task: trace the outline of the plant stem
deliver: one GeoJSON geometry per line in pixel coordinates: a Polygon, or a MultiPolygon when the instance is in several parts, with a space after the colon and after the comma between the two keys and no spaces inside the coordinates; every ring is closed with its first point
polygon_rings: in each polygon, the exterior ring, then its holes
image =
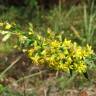
{"type": "Polygon", "coordinates": [[[42,71],[32,74],[22,77],[18,80],[16,81],[17,83],[26,79],[31,78],[35,76],[40,75],[42,73],[46,72],[48,70],[43,70],[45,71],[42,71]]]}
{"type": "Polygon", "coordinates": [[[11,63],[12,64],[8,66],[0,75],[0,79],[4,77],[5,73],[9,71],[21,58],[21,56],[19,56],[16,60],[11,63]]]}

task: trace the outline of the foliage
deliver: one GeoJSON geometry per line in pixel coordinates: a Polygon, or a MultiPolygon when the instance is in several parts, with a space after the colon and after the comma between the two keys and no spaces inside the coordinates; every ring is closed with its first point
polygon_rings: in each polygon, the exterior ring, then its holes
{"type": "Polygon", "coordinates": [[[32,7],[36,7],[37,4],[37,0],[25,0],[25,3],[31,7],[32,9],[32,7]]]}
{"type": "MultiPolygon", "coordinates": [[[[32,61],[33,62],[38,65],[42,65],[47,66],[52,69],[61,71],[70,72],[72,74],[73,72],[80,73],[86,75],[87,70],[91,68],[90,67],[94,66],[94,62],[93,62],[92,58],[95,55],[91,47],[87,44],[86,46],[82,46],[82,47],[75,42],[73,42],[70,40],[64,39],[62,35],[63,34],[56,34],[52,32],[48,27],[48,30],[44,37],[39,33],[40,34],[36,34],[36,32],[34,32],[32,24],[29,24],[29,31],[27,32],[15,32],[15,34],[17,37],[18,38],[17,45],[13,47],[17,48],[27,54],[28,56],[32,61]],[[90,63],[90,64],[88,63],[89,61],[90,63]]],[[[4,38],[1,40],[5,41],[11,36],[7,35],[12,33],[11,32],[1,31],[1,33],[5,33],[4,32],[6,33],[6,35],[4,34],[4,38]]],[[[11,26],[10,24],[6,24],[4,28],[7,30],[11,28],[11,26]]],[[[1,24],[3,27],[2,23],[1,24]]]]}
{"type": "Polygon", "coordinates": [[[0,94],[5,90],[4,86],[1,84],[0,85],[0,94]]]}
{"type": "Polygon", "coordinates": [[[11,36],[12,27],[16,24],[14,22],[11,24],[10,24],[7,22],[2,23],[4,22],[0,22],[0,32],[3,36],[2,42],[3,41],[4,42],[8,40],[11,36]]]}
{"type": "MultiPolygon", "coordinates": [[[[58,70],[73,72],[74,71],[80,73],[85,73],[87,71],[88,67],[90,67],[91,64],[89,65],[85,63],[85,60],[89,57],[91,58],[92,55],[94,55],[93,50],[92,51],[91,46],[87,45],[84,47],[79,46],[76,42],[72,43],[71,40],[64,39],[63,41],[62,35],[58,34],[51,33],[50,29],[49,31],[48,29],[47,36],[45,37],[40,36],[42,35],[38,35],[36,34],[35,36],[33,32],[29,33],[29,36],[28,33],[26,37],[26,35],[21,36],[19,35],[20,42],[26,46],[28,44],[29,44],[28,47],[30,46],[30,48],[26,49],[26,48],[24,49],[23,50],[23,51],[27,51],[29,58],[37,64],[44,64],[46,67],[46,65],[53,69],[58,70]],[[31,39],[30,37],[31,35],[31,39]],[[28,43],[29,42],[31,43],[28,43]]],[[[24,48],[24,46],[22,47],[24,48]]]]}
{"type": "Polygon", "coordinates": [[[9,88],[2,85],[0,85],[0,95],[5,96],[24,96],[20,94],[21,93],[16,92],[13,90],[12,90],[9,88]]]}

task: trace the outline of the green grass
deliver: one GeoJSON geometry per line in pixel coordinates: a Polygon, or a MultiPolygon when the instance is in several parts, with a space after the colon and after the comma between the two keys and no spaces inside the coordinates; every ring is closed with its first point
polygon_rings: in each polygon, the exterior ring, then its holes
{"type": "Polygon", "coordinates": [[[13,47],[12,44],[8,43],[2,43],[0,40],[0,53],[5,54],[3,53],[7,54],[13,51],[13,47]]]}

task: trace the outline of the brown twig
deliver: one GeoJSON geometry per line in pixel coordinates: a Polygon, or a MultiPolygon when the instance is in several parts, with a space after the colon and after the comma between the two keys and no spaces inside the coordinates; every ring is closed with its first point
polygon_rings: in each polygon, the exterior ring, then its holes
{"type": "Polygon", "coordinates": [[[0,78],[3,78],[6,73],[7,72],[20,60],[22,56],[19,56],[16,60],[11,63],[0,75],[0,78]]]}

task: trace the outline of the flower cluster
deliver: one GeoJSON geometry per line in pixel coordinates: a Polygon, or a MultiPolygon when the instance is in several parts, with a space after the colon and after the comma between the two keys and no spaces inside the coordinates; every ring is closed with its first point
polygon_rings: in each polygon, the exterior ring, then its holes
{"type": "Polygon", "coordinates": [[[0,27],[6,30],[8,30],[12,28],[15,24],[15,22],[10,23],[6,22],[0,22],[0,27]]]}
{"type": "MultiPolygon", "coordinates": [[[[55,70],[63,71],[68,72],[73,72],[82,73],[86,73],[87,69],[93,64],[89,64],[90,60],[93,62],[91,57],[95,54],[94,53],[92,49],[88,44],[85,46],[81,46],[76,43],[77,42],[72,42],[72,41],[65,38],[64,39],[62,34],[56,34],[49,29],[48,30],[44,36],[39,33],[34,32],[33,27],[30,23],[29,26],[30,24],[29,31],[25,32],[23,31],[17,32],[15,29],[15,34],[18,39],[17,38],[17,43],[14,47],[19,49],[27,54],[30,59],[35,63],[33,64],[42,65],[42,64],[44,65],[55,70]],[[86,62],[87,61],[89,62],[86,62]]],[[[2,23],[0,23],[0,26],[4,26],[6,30],[10,29],[12,26],[8,23],[5,24],[5,25],[2,23]]],[[[5,42],[8,39],[10,34],[6,31],[9,35],[7,37],[7,33],[4,38],[3,38],[5,42]]],[[[3,31],[2,32],[3,34],[3,31]]]]}
{"type": "Polygon", "coordinates": [[[14,22],[10,23],[6,22],[0,22],[0,35],[1,33],[3,37],[2,40],[4,42],[5,42],[12,36],[10,35],[14,33],[12,33],[12,29],[15,25],[15,23],[14,22]]]}
{"type": "Polygon", "coordinates": [[[87,43],[87,45],[83,47],[79,46],[76,42],[73,42],[70,40],[65,39],[67,38],[63,39],[62,36],[63,35],[52,33],[51,30],[48,29],[48,33],[47,31],[46,36],[43,36],[39,34],[34,33],[33,30],[32,30],[26,34],[19,34],[19,39],[22,44],[20,44],[24,47],[21,48],[23,52],[26,52],[27,53],[29,58],[36,64],[39,65],[37,64],[42,64],[47,66],[53,69],[58,70],[65,71],[67,72],[71,70],[75,72],[81,73],[85,73],[87,70],[89,66],[85,61],[86,61],[86,58],[91,57],[94,53],[90,46],[87,43]]]}
{"type": "Polygon", "coordinates": [[[42,41],[42,44],[38,45],[38,42],[34,42],[33,45],[33,47],[28,50],[28,55],[32,60],[36,62],[36,64],[46,64],[50,67],[57,70],[68,71],[71,69],[72,70],[80,73],[85,72],[86,72],[87,68],[87,63],[86,65],[85,60],[89,55],[90,57],[93,53],[93,51],[92,51],[90,46],[88,45],[85,47],[76,46],[78,45],[75,43],[71,43],[71,41],[66,39],[62,42],[55,40],[53,42],[53,40],[49,42],[50,41],[44,40],[46,41],[42,41]]]}

